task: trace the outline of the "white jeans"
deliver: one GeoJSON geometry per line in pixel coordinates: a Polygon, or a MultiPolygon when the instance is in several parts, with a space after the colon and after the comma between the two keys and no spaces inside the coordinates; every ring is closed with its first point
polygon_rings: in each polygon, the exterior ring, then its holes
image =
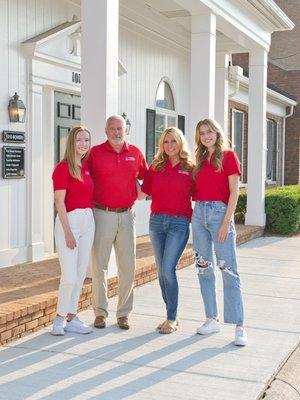
{"type": "Polygon", "coordinates": [[[87,268],[89,263],[95,228],[93,213],[89,207],[85,209],[75,209],[67,214],[70,227],[77,244],[75,248],[71,249],[66,246],[65,235],[59,217],[56,217],[55,226],[55,240],[61,268],[61,276],[58,296],[57,313],[63,317],[69,313],[76,314],[77,312],[78,302],[84,280],[86,276],[87,268]]]}

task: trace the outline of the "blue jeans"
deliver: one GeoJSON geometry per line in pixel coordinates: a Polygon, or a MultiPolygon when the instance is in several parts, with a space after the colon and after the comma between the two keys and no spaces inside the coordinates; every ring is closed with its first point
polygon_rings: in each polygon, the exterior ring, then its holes
{"type": "Polygon", "coordinates": [[[244,322],[244,318],[243,305],[240,284],[240,279],[237,271],[236,248],[236,235],[234,221],[230,221],[228,236],[225,242],[218,242],[218,231],[223,221],[227,207],[222,201],[197,201],[194,210],[192,218],[193,242],[193,247],[195,252],[197,269],[201,292],[205,308],[206,318],[212,318],[218,316],[218,312],[216,298],[216,281],[215,274],[216,260],[218,266],[222,272],[224,300],[224,322],[239,324],[244,322]]]}
{"type": "Polygon", "coordinates": [[[189,220],[185,217],[160,214],[152,214],[150,218],[150,223],[149,227],[150,237],[154,251],[156,263],[158,271],[159,282],[163,299],[166,305],[167,315],[167,319],[170,320],[175,321],[177,317],[178,297],[178,283],[176,273],[176,267],[185,247],[189,237],[189,220]]]}

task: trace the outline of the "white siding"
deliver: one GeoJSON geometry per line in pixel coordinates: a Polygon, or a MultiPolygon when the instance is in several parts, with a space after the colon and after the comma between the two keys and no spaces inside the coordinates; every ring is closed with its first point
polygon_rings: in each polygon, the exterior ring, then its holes
{"type": "MultiPolygon", "coordinates": [[[[56,26],[72,18],[72,14],[80,15],[80,8],[62,0],[0,0],[0,121],[0,133],[4,130],[18,130],[26,132],[26,141],[28,141],[29,132],[26,124],[9,123],[7,108],[9,98],[16,90],[27,107],[27,121],[30,114],[28,107],[30,102],[27,84],[28,80],[27,63],[20,51],[20,44],[27,39],[56,26]]],[[[27,189],[28,183],[28,156],[30,150],[27,142],[25,145],[26,179],[9,180],[0,178],[0,219],[1,223],[0,236],[0,267],[12,263],[25,262],[27,255],[28,238],[27,234],[28,226],[28,205],[29,194],[27,189]]],[[[1,140],[0,147],[5,144],[1,140]]]]}
{"type": "MultiPolygon", "coordinates": [[[[155,103],[156,93],[159,83],[163,77],[167,77],[173,85],[176,110],[179,114],[188,117],[189,95],[189,57],[187,53],[181,54],[175,47],[173,50],[171,46],[166,47],[163,43],[159,43],[147,38],[145,30],[145,35],[138,33],[132,31],[126,27],[120,27],[120,36],[119,57],[128,72],[119,78],[119,113],[125,112],[131,122],[131,129],[128,141],[137,145],[145,154],[146,148],[146,108],[155,109],[155,103]]],[[[148,219],[150,202],[143,201],[137,202],[136,207],[137,218],[136,219],[137,235],[148,234],[148,219]]],[[[189,132],[185,132],[190,136],[189,132]]]]}

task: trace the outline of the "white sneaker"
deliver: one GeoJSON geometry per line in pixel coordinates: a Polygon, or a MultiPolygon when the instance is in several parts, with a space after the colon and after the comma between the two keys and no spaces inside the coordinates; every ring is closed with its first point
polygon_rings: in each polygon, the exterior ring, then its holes
{"type": "Polygon", "coordinates": [[[50,333],[55,336],[63,336],[65,335],[64,326],[64,317],[58,316],[56,316],[54,322],[52,330],[50,333]]]}
{"type": "Polygon", "coordinates": [[[65,328],[64,328],[66,332],[70,332],[84,334],[88,334],[92,332],[92,328],[83,323],[76,315],[71,321],[67,322],[65,328]]]}
{"type": "Polygon", "coordinates": [[[234,344],[237,346],[246,346],[248,341],[247,338],[247,334],[245,328],[241,327],[236,327],[235,332],[235,339],[234,344]]]}
{"type": "Polygon", "coordinates": [[[204,335],[212,333],[220,332],[221,327],[220,326],[220,322],[213,318],[207,318],[203,325],[199,328],[197,330],[197,334],[204,335]]]}

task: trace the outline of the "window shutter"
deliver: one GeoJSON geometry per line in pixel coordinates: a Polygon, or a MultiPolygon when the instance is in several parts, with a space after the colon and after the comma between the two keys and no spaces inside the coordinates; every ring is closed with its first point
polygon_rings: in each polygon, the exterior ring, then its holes
{"type": "Polygon", "coordinates": [[[146,158],[148,165],[149,163],[150,165],[154,158],[155,152],[155,110],[147,109],[146,110],[146,158]]]}
{"type": "Polygon", "coordinates": [[[178,127],[183,133],[185,136],[185,116],[179,115],[178,116],[178,127]]]}

